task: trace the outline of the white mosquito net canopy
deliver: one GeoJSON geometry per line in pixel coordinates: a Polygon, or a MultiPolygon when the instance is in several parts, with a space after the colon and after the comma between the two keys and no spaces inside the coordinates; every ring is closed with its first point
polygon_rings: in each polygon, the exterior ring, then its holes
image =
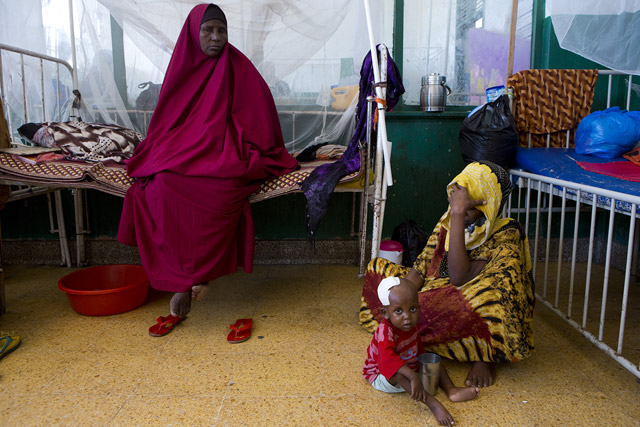
{"type": "MultiPolygon", "coordinates": [[[[310,144],[328,142],[346,145],[352,133],[357,96],[353,90],[359,81],[360,66],[370,48],[364,5],[361,0],[221,0],[216,2],[227,15],[229,41],[251,59],[271,88],[279,111],[288,151],[298,152],[310,144]]],[[[88,122],[115,123],[145,132],[148,120],[136,110],[136,101],[142,90],[139,85],[146,82],[161,83],[178,35],[190,10],[201,0],[0,0],[0,43],[60,58],[73,64],[74,52],[78,84],[82,97],[81,119],[88,122]],[[75,48],[71,42],[71,7],[75,48]]],[[[18,117],[22,117],[22,87],[17,87],[21,70],[19,55],[4,51],[2,60],[5,106],[18,117]]],[[[384,43],[391,48],[393,20],[393,0],[372,0],[371,5],[372,27],[376,43],[384,43]]],[[[38,99],[41,89],[39,61],[24,57],[24,73],[29,77],[26,98],[38,99]]],[[[36,109],[28,112],[27,122],[58,121],[53,111],[46,116],[36,109]]],[[[69,77],[65,96],[68,101],[62,117],[68,121],[73,84],[69,77]]],[[[45,84],[46,97],[55,97],[57,91],[45,84]]]]}
{"type": "Polygon", "coordinates": [[[626,73],[640,75],[640,57],[637,53],[640,46],[640,0],[546,0],[546,13],[551,19],[555,33],[562,48],[577,54],[611,69],[626,73]]]}

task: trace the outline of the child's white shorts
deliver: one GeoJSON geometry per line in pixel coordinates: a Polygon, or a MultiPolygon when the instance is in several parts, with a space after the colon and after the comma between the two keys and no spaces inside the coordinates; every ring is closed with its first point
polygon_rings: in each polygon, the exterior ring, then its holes
{"type": "Polygon", "coordinates": [[[390,383],[382,374],[378,374],[375,380],[371,383],[374,389],[384,392],[389,393],[398,393],[405,392],[405,389],[400,386],[395,386],[390,383]]]}

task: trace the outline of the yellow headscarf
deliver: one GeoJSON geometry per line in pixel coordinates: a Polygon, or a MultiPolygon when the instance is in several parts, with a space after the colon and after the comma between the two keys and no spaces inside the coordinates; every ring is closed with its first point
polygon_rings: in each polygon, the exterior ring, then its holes
{"type": "MultiPolygon", "coordinates": [[[[454,183],[466,188],[471,200],[485,200],[487,204],[476,207],[485,215],[485,221],[480,225],[476,225],[470,233],[469,228],[465,229],[465,246],[467,250],[474,249],[482,244],[497,230],[507,223],[508,219],[501,217],[503,207],[511,190],[511,185],[507,172],[501,167],[491,162],[481,161],[470,164],[446,186],[448,196],[454,183]]],[[[448,231],[450,230],[451,206],[440,220],[444,228],[448,231]]],[[[445,250],[449,251],[449,239],[450,235],[448,232],[445,242],[445,250]]]]}

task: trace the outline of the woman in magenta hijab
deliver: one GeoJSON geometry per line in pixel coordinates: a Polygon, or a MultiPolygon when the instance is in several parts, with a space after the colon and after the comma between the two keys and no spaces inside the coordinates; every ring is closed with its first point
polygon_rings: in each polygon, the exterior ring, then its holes
{"type": "Polygon", "coordinates": [[[227,42],[227,24],[225,15],[217,5],[200,4],[191,10],[181,31],[171,58],[146,138],[140,144],[127,164],[128,174],[136,180],[126,194],[117,240],[127,245],[138,246],[141,260],[152,286],[156,289],[175,293],[170,302],[171,315],[183,319],[190,310],[191,302],[205,294],[209,281],[235,272],[240,265],[247,273],[252,271],[255,238],[248,196],[258,189],[260,180],[285,174],[298,168],[297,161],[285,150],[276,108],[269,88],[251,62],[238,50],[227,42]]]}

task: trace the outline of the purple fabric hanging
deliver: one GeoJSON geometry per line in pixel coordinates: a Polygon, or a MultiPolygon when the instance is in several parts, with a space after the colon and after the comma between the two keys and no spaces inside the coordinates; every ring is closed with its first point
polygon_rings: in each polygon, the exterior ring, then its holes
{"type": "MultiPolygon", "coordinates": [[[[356,123],[353,136],[345,152],[341,158],[333,163],[323,165],[315,169],[302,183],[301,188],[307,200],[306,215],[306,224],[309,241],[313,243],[315,239],[315,235],[320,222],[326,212],[330,197],[341,178],[360,169],[360,143],[366,141],[367,122],[366,118],[367,102],[366,98],[370,95],[375,96],[374,74],[372,64],[371,53],[369,52],[364,59],[360,74],[359,97],[356,109],[356,123]]],[[[387,69],[387,93],[386,98],[387,110],[393,109],[405,91],[399,71],[393,59],[388,54],[387,69]]],[[[371,140],[375,141],[375,131],[371,132],[371,140]]],[[[370,125],[373,126],[373,113],[370,125]]]]}

